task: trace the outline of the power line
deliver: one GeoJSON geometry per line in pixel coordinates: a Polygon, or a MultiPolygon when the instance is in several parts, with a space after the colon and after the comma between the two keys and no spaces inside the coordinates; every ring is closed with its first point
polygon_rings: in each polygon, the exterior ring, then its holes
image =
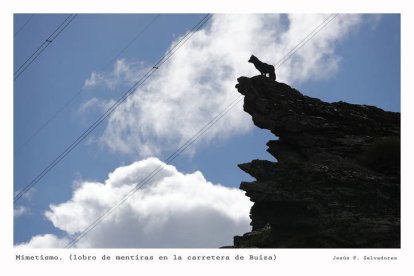
{"type": "Polygon", "coordinates": [[[77,14],[72,14],[68,16],[65,19],[55,30],[39,47],[14,73],[14,80],[16,80],[39,56],[59,35],[72,21],[76,18],[77,14]]]}
{"type": "Polygon", "coordinates": [[[208,14],[202,19],[192,28],[190,32],[183,36],[178,43],[163,56],[159,60],[149,71],[145,74],[119,99],[103,114],[91,125],[73,142],[44,169],[27,185],[14,197],[14,204],[26,193],[33,187],[62,160],[97,127],[107,118],[124,102],[128,99],[128,97],[134,93],[138,87],[142,85],[154,72],[168,60],[172,57],[172,55],[182,47],[188,39],[192,37],[194,33],[200,29],[212,16],[208,14]]]}
{"type": "Polygon", "coordinates": [[[203,136],[211,127],[231,110],[236,104],[243,99],[240,97],[229,105],[217,115],[195,134],[165,160],[163,164],[161,164],[148,175],[125,195],[122,198],[117,204],[113,206],[105,212],[92,223],[77,236],[68,243],[64,248],[70,248],[97,226],[101,221],[107,217],[121,205],[129,199],[134,193],[140,189],[156,176],[164,167],[172,163],[173,160],[189,147],[203,136]]]}
{"type": "Polygon", "coordinates": [[[30,16],[22,25],[16,32],[15,30],[14,37],[16,37],[20,31],[22,31],[29,22],[33,17],[35,14],[31,14],[30,16]]]}
{"type": "Polygon", "coordinates": [[[275,69],[279,68],[283,63],[287,60],[300,48],[315,36],[322,29],[334,19],[339,15],[337,14],[332,14],[324,19],[324,21],[320,23],[317,27],[304,38],[293,48],[287,53],[285,55],[275,66],[275,69]]]}
{"type": "MultiPolygon", "coordinates": [[[[138,183],[125,195],[122,198],[118,203],[110,208],[101,215],[95,221],[82,231],[65,246],[66,249],[72,247],[91,231],[104,219],[108,216],[131,197],[134,193],[140,189],[145,185],[159,172],[166,166],[172,162],[175,158],[185,150],[199,139],[213,126],[223,117],[235,106],[244,98],[240,95],[233,101],[223,110],[211,120],[196,133],[179,148],[166,159],[163,164],[160,165],[142,180],[138,183]]],[[[287,60],[286,57],[289,57],[303,46],[318,33],[330,22],[339,14],[337,14],[329,20],[325,19],[324,22],[317,27],[309,34],[296,46],[283,57],[278,63],[278,68],[287,60]]]]}
{"type": "MultiPolygon", "coordinates": [[[[17,153],[27,144],[34,138],[44,129],[61,113],[82,93],[81,88],[77,93],[73,94],[55,113],[38,128],[26,139],[23,143],[16,147],[14,151],[15,155],[17,153]]],[[[101,71],[105,70],[107,67],[132,45],[132,43],[136,41],[156,20],[160,17],[160,15],[156,15],[130,40],[121,50],[102,67],[101,71]]]]}
{"type": "Polygon", "coordinates": [[[161,14],[157,14],[134,36],[134,38],[129,41],[127,45],[122,48],[117,54],[116,56],[109,61],[108,62],[104,67],[105,68],[115,61],[119,56],[135,42],[151,25],[161,16],[161,14]]]}

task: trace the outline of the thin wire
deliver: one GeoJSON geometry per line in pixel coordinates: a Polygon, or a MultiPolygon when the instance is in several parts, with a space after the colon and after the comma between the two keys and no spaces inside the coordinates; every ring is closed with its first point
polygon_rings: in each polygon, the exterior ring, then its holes
{"type": "Polygon", "coordinates": [[[338,16],[338,14],[334,14],[325,18],[323,22],[322,22],[311,32],[303,39],[293,48],[287,53],[285,55],[275,66],[275,69],[277,69],[287,60],[300,48],[306,43],[310,40],[322,29],[334,19],[338,16]]]}
{"type": "Polygon", "coordinates": [[[228,106],[209,122],[178,149],[172,154],[161,164],[148,175],[125,195],[123,197],[117,204],[113,206],[105,212],[99,217],[91,224],[65,246],[66,249],[72,247],[81,239],[97,226],[101,221],[107,217],[121,205],[127,201],[134,193],[140,189],[155,177],[164,167],[168,165],[184,151],[203,136],[212,126],[224,116],[238,103],[243,99],[239,97],[238,99],[228,106]]]}
{"type": "Polygon", "coordinates": [[[76,18],[77,14],[72,14],[68,16],[65,19],[58,27],[39,47],[14,73],[14,80],[16,80],[40,55],[59,35],[64,29],[66,29],[69,24],[76,18]]]}
{"type": "Polygon", "coordinates": [[[122,49],[120,50],[116,56],[109,61],[108,61],[103,70],[108,66],[111,64],[126,50],[145,32],[161,15],[162,14],[157,14],[137,33],[133,39],[129,41],[127,45],[122,49]]]}
{"type": "MultiPolygon", "coordinates": [[[[21,144],[14,150],[15,155],[17,153],[27,144],[34,138],[45,128],[61,113],[82,93],[82,92],[81,88],[77,93],[73,94],[71,98],[70,98],[51,116],[46,122],[34,131],[31,136],[30,136],[21,144]]],[[[133,39],[129,41],[127,45],[120,50],[117,54],[102,67],[101,71],[105,70],[112,62],[116,59],[140,37],[155,21],[161,15],[156,15],[150,20],[148,24],[147,24],[135,35],[133,39]]]]}
{"type": "Polygon", "coordinates": [[[139,86],[140,86],[161,66],[168,60],[172,57],[175,52],[179,50],[192,35],[197,31],[212,17],[209,13],[195,25],[191,31],[181,38],[179,42],[162,57],[160,59],[154,66],[125,93],[120,99],[116,102],[89,127],[73,142],[44,169],[27,185],[14,197],[14,204],[26,193],[33,187],[51,170],[62,160],[95,129],[118,108],[121,104],[127,100],[129,96],[133,94],[139,86]]]}
{"type": "Polygon", "coordinates": [[[41,53],[53,40],[52,38],[73,15],[72,14],[68,16],[64,19],[64,20],[54,31],[41,45],[18,69],[14,72],[14,75],[16,75],[21,69],[25,67],[26,64],[32,60],[33,57],[34,59],[39,52],[41,53]]]}
{"type": "MultiPolygon", "coordinates": [[[[160,165],[155,169],[140,182],[135,185],[118,203],[110,208],[106,211],[100,216],[91,224],[70,241],[65,247],[66,248],[72,247],[91,231],[104,219],[108,216],[131,197],[134,193],[140,189],[145,185],[159,172],[166,166],[168,165],[185,150],[194,143],[198,140],[235,106],[243,99],[241,94],[223,110],[211,120],[185,143],[167,158],[164,163],[160,165]]],[[[314,33],[311,37],[310,35],[306,36],[307,39],[302,40],[299,44],[302,44],[298,47],[294,47],[295,51],[290,51],[278,62],[279,66],[284,63],[288,59],[284,58],[291,55],[302,47],[319,32],[330,22],[338,15],[335,15],[332,19],[328,21],[326,20],[323,22],[327,22],[322,28],[318,28],[322,25],[317,26],[318,31],[314,34],[315,29],[310,33],[314,33]]]]}
{"type": "Polygon", "coordinates": [[[35,14],[31,14],[30,16],[16,32],[15,30],[14,37],[15,38],[17,36],[20,31],[22,31],[29,22],[33,17],[35,14]]]}

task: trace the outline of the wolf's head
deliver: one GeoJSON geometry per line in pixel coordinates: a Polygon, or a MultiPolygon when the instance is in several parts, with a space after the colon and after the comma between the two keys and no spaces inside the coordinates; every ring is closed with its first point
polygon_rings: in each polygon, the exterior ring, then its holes
{"type": "Polygon", "coordinates": [[[248,62],[252,63],[256,61],[257,59],[257,57],[253,55],[251,55],[250,60],[249,58],[248,62]]]}

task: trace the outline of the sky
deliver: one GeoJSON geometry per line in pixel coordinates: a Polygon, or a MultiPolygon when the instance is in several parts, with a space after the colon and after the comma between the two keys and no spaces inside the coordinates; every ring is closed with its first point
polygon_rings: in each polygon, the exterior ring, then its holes
{"type": "MultiPolygon", "coordinates": [[[[249,115],[243,111],[241,102],[168,166],[165,159],[240,95],[234,87],[239,76],[253,76],[259,73],[247,61],[252,53],[264,61],[275,65],[309,33],[331,14],[246,14],[240,15],[216,14],[180,48],[102,124],[14,205],[14,245],[24,247],[63,247],[103,212],[118,204],[130,190],[155,170],[160,171],[74,246],[83,247],[218,247],[231,244],[233,236],[250,231],[249,211],[252,203],[238,187],[241,181],[254,181],[251,177],[240,170],[236,165],[256,159],[276,160],[266,152],[266,142],[277,137],[254,126],[249,115]]],[[[14,82],[14,188],[16,192],[26,186],[90,125],[118,99],[196,24],[206,14],[131,14],[125,15],[79,14],[73,21],[29,67],[14,82]],[[75,95],[75,99],[33,137],[37,131],[75,95]]],[[[276,70],[277,81],[285,82],[307,95],[331,102],[340,100],[352,103],[374,105],[389,111],[400,112],[400,16],[396,14],[340,14],[276,70]]],[[[19,31],[14,38],[14,67],[18,68],[57,27],[68,14],[27,15],[14,14],[14,29],[19,31]]]]}

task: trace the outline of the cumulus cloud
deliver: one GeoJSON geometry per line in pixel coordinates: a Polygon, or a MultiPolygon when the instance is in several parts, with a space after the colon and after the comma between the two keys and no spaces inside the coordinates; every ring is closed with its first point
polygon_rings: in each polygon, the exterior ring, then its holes
{"type": "Polygon", "coordinates": [[[19,248],[25,248],[29,247],[34,248],[62,248],[66,246],[67,243],[68,245],[69,239],[65,238],[59,238],[52,234],[46,234],[44,235],[39,235],[32,237],[32,239],[27,243],[23,243],[16,246],[14,247],[19,248]]]}
{"type": "MultiPolygon", "coordinates": [[[[325,14],[313,15],[245,14],[239,15],[218,14],[213,16],[206,27],[198,31],[141,87],[111,116],[104,132],[99,141],[115,152],[126,154],[138,153],[140,157],[157,156],[164,152],[171,152],[190,138],[208,122],[224,109],[239,96],[234,87],[237,77],[242,75],[251,76],[259,74],[247,61],[252,53],[267,63],[275,64],[315,28],[330,15],[325,14]]],[[[293,84],[313,79],[329,78],[337,71],[341,58],[335,54],[335,48],[339,41],[345,38],[352,28],[361,22],[361,15],[339,15],[311,40],[277,70],[277,80],[293,84]]],[[[204,144],[216,139],[223,139],[250,131],[252,127],[251,119],[242,109],[242,101],[222,119],[215,124],[202,138],[204,144]]],[[[182,38],[178,37],[172,44],[172,48],[182,38]]],[[[95,83],[96,76],[92,75],[90,82],[95,83]]],[[[110,74],[116,75],[116,70],[110,74]]]]}
{"type": "Polygon", "coordinates": [[[54,226],[65,232],[65,236],[60,238],[51,234],[35,236],[28,242],[18,246],[23,247],[61,247],[66,245],[71,237],[81,232],[107,210],[117,204],[127,193],[155,170],[160,170],[146,185],[136,191],[125,203],[121,205],[86,236],[78,242],[77,247],[101,247],[170,248],[215,248],[225,245],[232,244],[232,237],[250,230],[249,212],[252,204],[240,189],[226,187],[207,181],[200,171],[185,174],[178,171],[174,166],[168,165],[155,158],[149,158],[114,170],[103,183],[83,181],[77,184],[71,199],[61,204],[50,205],[50,209],[45,214],[46,218],[52,222],[54,226]]]}

